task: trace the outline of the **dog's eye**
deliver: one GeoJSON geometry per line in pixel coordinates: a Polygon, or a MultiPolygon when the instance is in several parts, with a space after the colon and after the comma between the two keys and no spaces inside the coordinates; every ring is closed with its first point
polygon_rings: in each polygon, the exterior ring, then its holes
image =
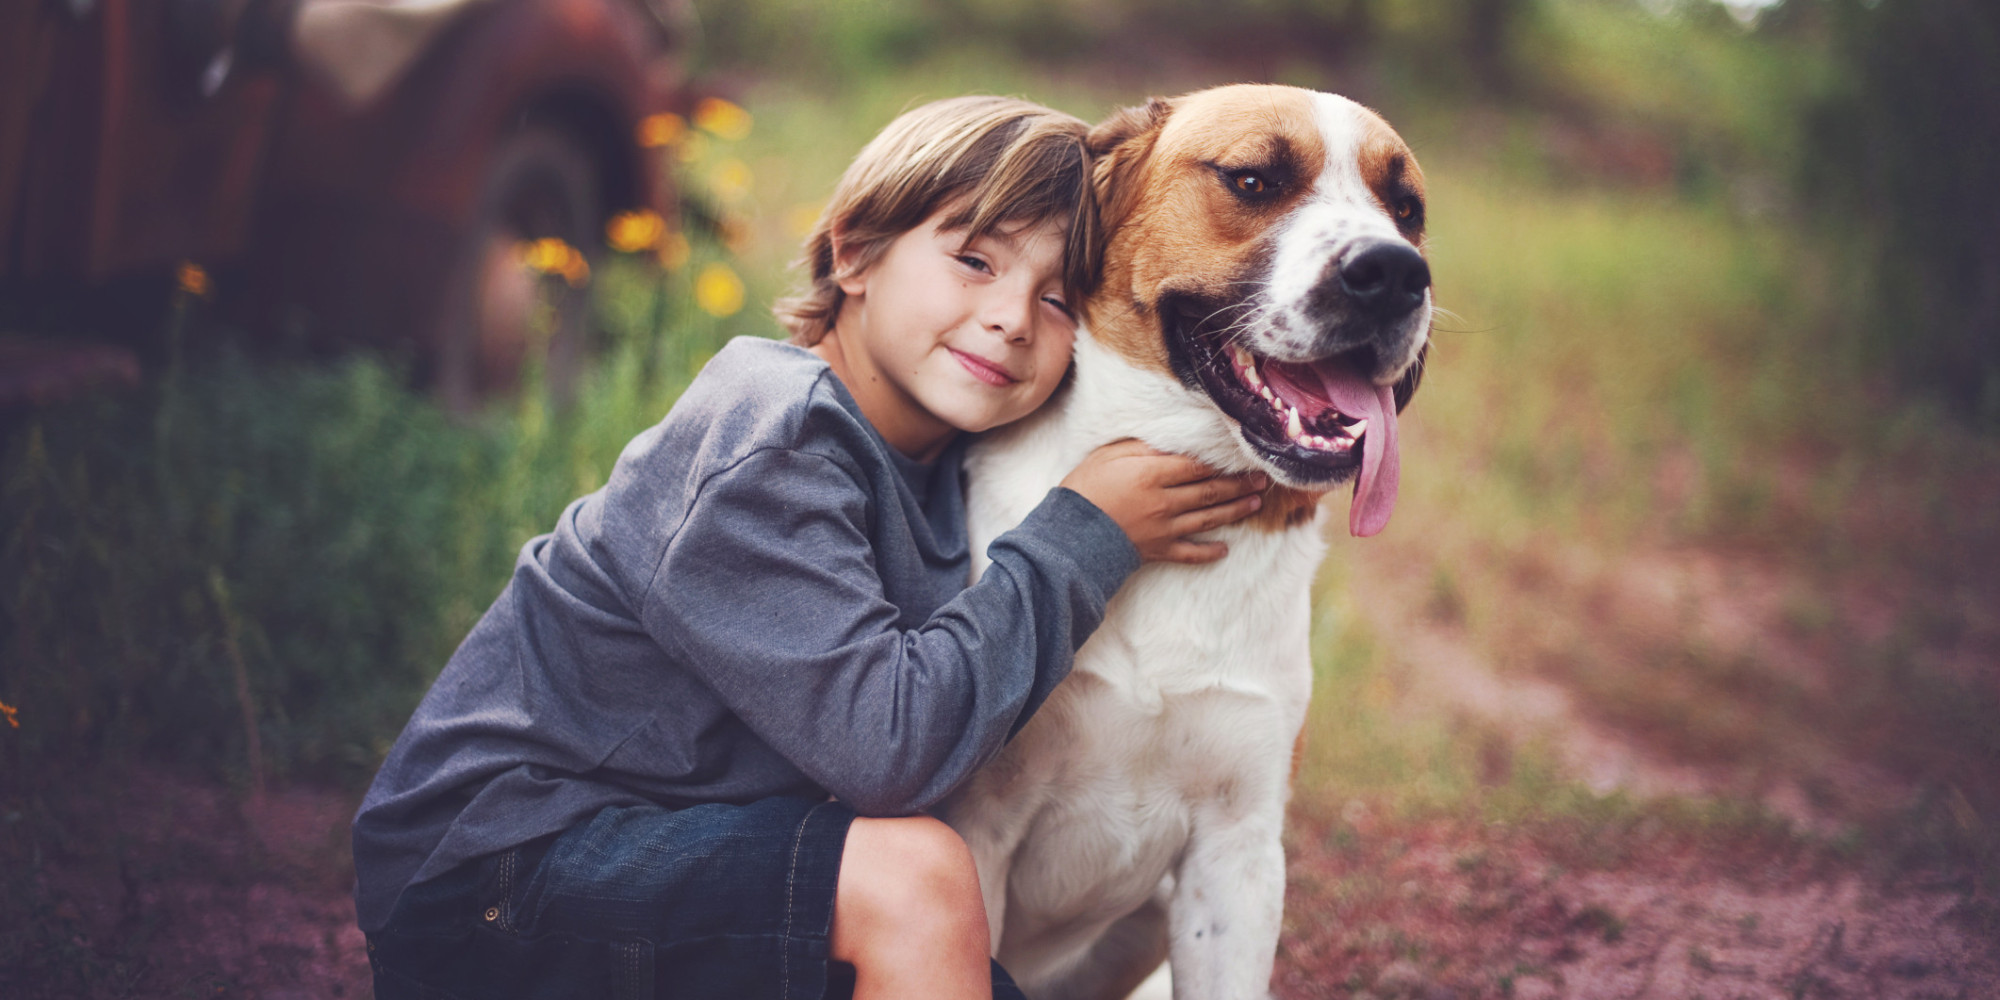
{"type": "Polygon", "coordinates": [[[1273,186],[1260,174],[1254,171],[1235,171],[1228,175],[1228,181],[1235,190],[1242,193],[1254,195],[1264,194],[1273,186]]]}
{"type": "Polygon", "coordinates": [[[1410,222],[1420,214],[1420,206],[1417,200],[1413,198],[1404,198],[1397,201],[1394,212],[1396,219],[1401,222],[1410,222]]]}

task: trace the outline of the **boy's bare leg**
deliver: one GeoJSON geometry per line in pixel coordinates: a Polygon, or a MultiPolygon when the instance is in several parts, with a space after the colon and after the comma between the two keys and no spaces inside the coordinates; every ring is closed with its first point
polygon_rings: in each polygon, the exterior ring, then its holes
{"type": "Polygon", "coordinates": [[[936,819],[920,816],[889,819],[857,818],[850,826],[839,871],[830,944],[832,957],[856,966],[855,1000],[922,997],[949,1000],[990,1000],[992,987],[988,953],[989,935],[976,869],[970,851],[954,831],[936,819]]]}

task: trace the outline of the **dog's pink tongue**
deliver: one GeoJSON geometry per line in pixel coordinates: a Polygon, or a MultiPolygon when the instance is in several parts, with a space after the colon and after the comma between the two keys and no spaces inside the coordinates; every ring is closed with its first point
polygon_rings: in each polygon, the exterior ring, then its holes
{"type": "Polygon", "coordinates": [[[1364,417],[1368,422],[1364,440],[1362,469],[1356,483],[1350,514],[1350,531],[1353,536],[1366,537],[1379,533],[1388,523],[1397,497],[1400,468],[1397,439],[1397,417],[1392,387],[1377,387],[1345,366],[1317,365],[1313,369],[1320,379],[1328,400],[1340,411],[1350,416],[1364,417]]]}

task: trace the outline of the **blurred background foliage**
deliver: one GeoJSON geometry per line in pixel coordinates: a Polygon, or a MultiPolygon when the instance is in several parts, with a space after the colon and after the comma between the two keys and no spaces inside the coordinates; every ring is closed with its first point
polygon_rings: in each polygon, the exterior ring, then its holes
{"type": "Polygon", "coordinates": [[[1991,885],[2000,843],[2000,689],[1994,682],[2000,526],[2000,6],[1983,0],[1797,0],[1730,8],[1705,0],[845,0],[697,2],[704,34],[698,78],[723,96],[689,119],[648,124],[675,151],[686,228],[647,218],[614,221],[607,255],[585,275],[559,252],[547,255],[561,294],[591,295],[599,358],[574,406],[553,409],[533,386],[473,421],[450,420],[391,357],[291,357],[212,320],[201,283],[186,282],[165,319],[172,359],[141,391],[8,418],[0,490],[0,702],[12,709],[0,759],[23,787],[64,761],[172,758],[248,781],[263,773],[365,782],[436,670],[504,583],[518,547],[604,478],[627,439],[657,420],[711,352],[731,335],[777,336],[767,305],[791,280],[785,267],[848,158],[895,113],[922,100],[978,91],[1024,94],[1092,120],[1145,98],[1233,80],[1270,80],[1344,92],[1385,112],[1428,172],[1440,318],[1433,369],[1406,422],[1404,500],[1389,535],[1361,544],[1338,538],[1323,583],[1316,732],[1302,794],[1379,796],[1378,810],[1604,800],[1544,794],[1553,764],[1492,768],[1481,727],[1449,715],[1411,725],[1397,695],[1420,684],[1366,594],[1407,593],[1428,624],[1481,652],[1504,676],[1552,678],[1579,691],[1591,714],[1691,758],[1723,762],[1728,792],[1752,797],[1786,774],[1841,808],[1833,772],[1849,759],[1877,760],[1926,792],[1894,805],[1921,858],[1971,860],[1991,885]],[[1685,593],[1663,624],[1613,614],[1627,574],[1693,552],[1723,560],[1726,604],[1739,577],[1774,580],[1744,606],[1760,639],[1731,646],[1686,627],[1705,596],[1685,593]]]}

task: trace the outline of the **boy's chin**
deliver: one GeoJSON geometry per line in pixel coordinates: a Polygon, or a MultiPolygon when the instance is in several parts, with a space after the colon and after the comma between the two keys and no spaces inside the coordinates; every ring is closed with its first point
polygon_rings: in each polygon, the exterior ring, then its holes
{"type": "Polygon", "coordinates": [[[1022,411],[1018,406],[994,405],[1003,402],[995,399],[989,405],[980,405],[983,401],[965,398],[970,394],[954,393],[940,394],[940,398],[920,401],[932,415],[946,425],[962,433],[979,433],[999,427],[1018,419],[1033,410],[1022,411]]]}
{"type": "Polygon", "coordinates": [[[946,423],[964,433],[976,434],[1001,428],[1024,418],[1035,411],[1029,410],[1017,412],[1012,410],[974,414],[965,414],[945,417],[946,423]]]}

